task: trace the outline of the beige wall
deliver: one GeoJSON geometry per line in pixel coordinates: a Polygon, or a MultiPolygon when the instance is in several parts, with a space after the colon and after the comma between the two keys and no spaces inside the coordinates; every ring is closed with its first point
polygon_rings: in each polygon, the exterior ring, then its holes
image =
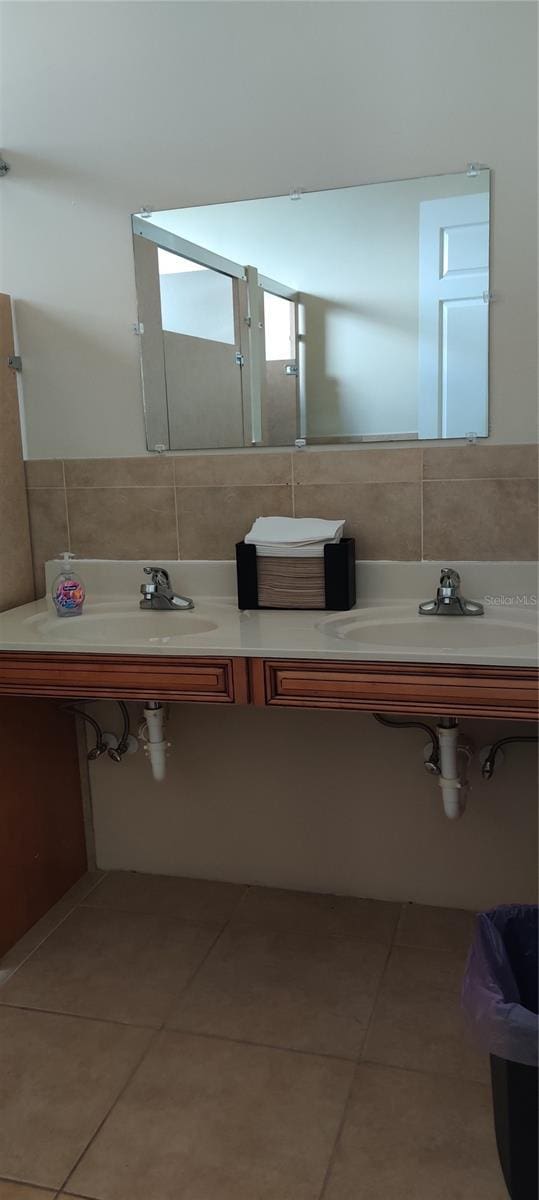
{"type": "Polygon", "coordinates": [[[537,446],[494,446],[486,442],[471,446],[435,448],[317,450],[186,455],[110,460],[35,460],[26,464],[37,592],[43,591],[43,563],[66,549],[88,558],[234,559],[236,542],[242,539],[258,515],[346,517],[346,533],[355,537],[357,559],[422,560],[535,560],[537,549],[537,446]]]}
{"type": "Polygon", "coordinates": [[[0,295],[0,612],[34,599],[34,587],[24,466],[22,455],[21,436],[16,377],[14,370],[8,366],[8,357],[14,354],[10,298],[6,295],[0,295]]]}
{"type": "Polygon", "coordinates": [[[160,208],[287,192],[295,184],[311,189],[460,170],[473,158],[493,168],[493,187],[492,434],[498,443],[529,441],[536,436],[535,331],[536,45],[533,3],[378,3],[157,3],[7,3],[2,7],[4,142],[13,170],[1,186],[5,235],[3,288],[15,295],[21,343],[30,458],[137,455],[145,452],[137,346],[131,327],[137,317],[129,213],[145,205],[160,208]]]}
{"type": "MultiPolygon", "coordinates": [[[[67,460],[142,455],[145,448],[136,339],[130,327],[137,317],[129,213],[146,205],[158,208],[285,192],[296,183],[308,189],[459,170],[472,158],[493,168],[492,433],[497,443],[528,442],[536,438],[535,328],[535,8],[527,3],[178,3],[7,3],[2,10],[4,145],[13,170],[2,183],[4,288],[17,298],[30,458],[67,460]]],[[[516,752],[490,786],[477,783],[468,817],[450,826],[408,740],[351,714],[227,711],[177,707],[171,717],[176,752],[166,786],[154,789],[141,755],[121,765],[97,764],[92,775],[100,863],[463,905],[532,898],[536,801],[527,746],[516,752]]],[[[69,547],[87,554],[230,557],[233,542],[260,512],[344,508],[360,535],[385,556],[396,531],[403,530],[402,556],[531,557],[529,461],[502,449],[496,459],[429,460],[435,476],[423,479],[421,460],[378,461],[337,452],[285,461],[248,454],[241,469],[225,455],[200,460],[186,455],[177,477],[178,521],[170,459],[106,464],[34,463],[31,476],[32,532],[37,563],[69,547]]]]}
{"type": "MultiPolygon", "coordinates": [[[[155,784],[142,753],[118,766],[102,760],[91,767],[98,864],[105,867],[188,875],[404,901],[474,908],[505,902],[534,902],[536,898],[537,786],[535,746],[510,746],[492,781],[485,784],[474,764],[468,810],[460,821],[452,823],[444,816],[437,782],[428,777],[421,762],[425,738],[421,731],[384,729],[364,714],[291,710],[224,709],[207,706],[172,705],[167,733],[173,743],[165,783],[155,784]]],[[[496,722],[464,722],[461,729],[480,746],[506,734],[529,732],[529,726],[496,722]]],[[[119,728],[118,717],[111,707],[100,705],[99,712],[107,727],[119,728]]],[[[134,727],[140,710],[131,705],[134,727]]]]}

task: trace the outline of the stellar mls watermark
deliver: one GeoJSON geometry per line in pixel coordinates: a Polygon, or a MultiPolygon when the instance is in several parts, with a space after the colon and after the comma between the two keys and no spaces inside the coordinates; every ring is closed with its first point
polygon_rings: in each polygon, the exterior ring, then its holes
{"type": "Polygon", "coordinates": [[[537,606],[537,595],[532,593],[516,593],[514,594],[490,595],[485,595],[484,600],[485,604],[490,606],[511,607],[533,607],[537,606]]]}

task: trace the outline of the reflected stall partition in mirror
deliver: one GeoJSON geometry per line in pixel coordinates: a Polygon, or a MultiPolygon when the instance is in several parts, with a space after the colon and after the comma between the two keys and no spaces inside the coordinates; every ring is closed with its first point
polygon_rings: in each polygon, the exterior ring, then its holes
{"type": "Polygon", "coordinates": [[[147,446],[150,451],[187,450],[372,441],[488,437],[489,242],[490,170],[471,165],[466,172],[289,195],[132,215],[147,446]]]}

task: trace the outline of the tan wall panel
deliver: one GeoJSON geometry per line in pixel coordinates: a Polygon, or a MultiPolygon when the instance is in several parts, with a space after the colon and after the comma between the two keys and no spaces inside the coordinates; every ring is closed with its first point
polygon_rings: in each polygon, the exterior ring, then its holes
{"type": "Polygon", "coordinates": [[[33,599],[34,590],[25,476],[22,452],[16,377],[14,370],[8,366],[8,357],[14,353],[10,296],[0,294],[0,612],[33,599]]]}
{"type": "MultiPolygon", "coordinates": [[[[451,822],[444,816],[438,782],[426,774],[422,760],[425,737],[419,730],[389,730],[378,725],[371,716],[360,713],[172,705],[166,734],[172,744],[165,782],[155,786],[141,754],[125,760],[120,769],[103,760],[91,766],[98,864],[105,867],[180,874],[385,899],[472,908],[507,902],[534,902],[536,897],[537,785],[535,745],[509,746],[490,783],[481,779],[475,759],[467,811],[459,822],[451,822]]],[[[465,720],[460,728],[480,746],[503,736],[530,732],[530,725],[512,722],[465,720]]],[[[103,719],[117,722],[117,715],[103,706],[103,719]]]]}
{"type": "Polygon", "coordinates": [[[171,446],[175,449],[222,448],[241,448],[244,443],[241,377],[241,368],[234,362],[235,346],[223,343],[166,331],[163,333],[171,446]]]}

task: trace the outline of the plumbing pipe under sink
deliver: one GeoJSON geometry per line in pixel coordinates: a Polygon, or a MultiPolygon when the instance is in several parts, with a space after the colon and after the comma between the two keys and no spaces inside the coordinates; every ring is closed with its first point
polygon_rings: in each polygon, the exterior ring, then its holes
{"type": "Polygon", "coordinates": [[[169,744],[164,737],[164,707],[160,702],[152,700],[147,702],[144,708],[144,721],[140,731],[140,735],[144,743],[144,748],[150,762],[154,779],[160,781],[164,780],[166,773],[166,754],[169,744]]]}
{"type": "Polygon", "coordinates": [[[437,732],[440,750],[440,773],[438,780],[442,793],[444,812],[448,819],[453,820],[457,819],[463,814],[465,807],[465,796],[463,792],[463,782],[459,776],[458,755],[464,749],[458,745],[459,732],[457,719],[448,717],[442,717],[437,728],[437,732]]]}

